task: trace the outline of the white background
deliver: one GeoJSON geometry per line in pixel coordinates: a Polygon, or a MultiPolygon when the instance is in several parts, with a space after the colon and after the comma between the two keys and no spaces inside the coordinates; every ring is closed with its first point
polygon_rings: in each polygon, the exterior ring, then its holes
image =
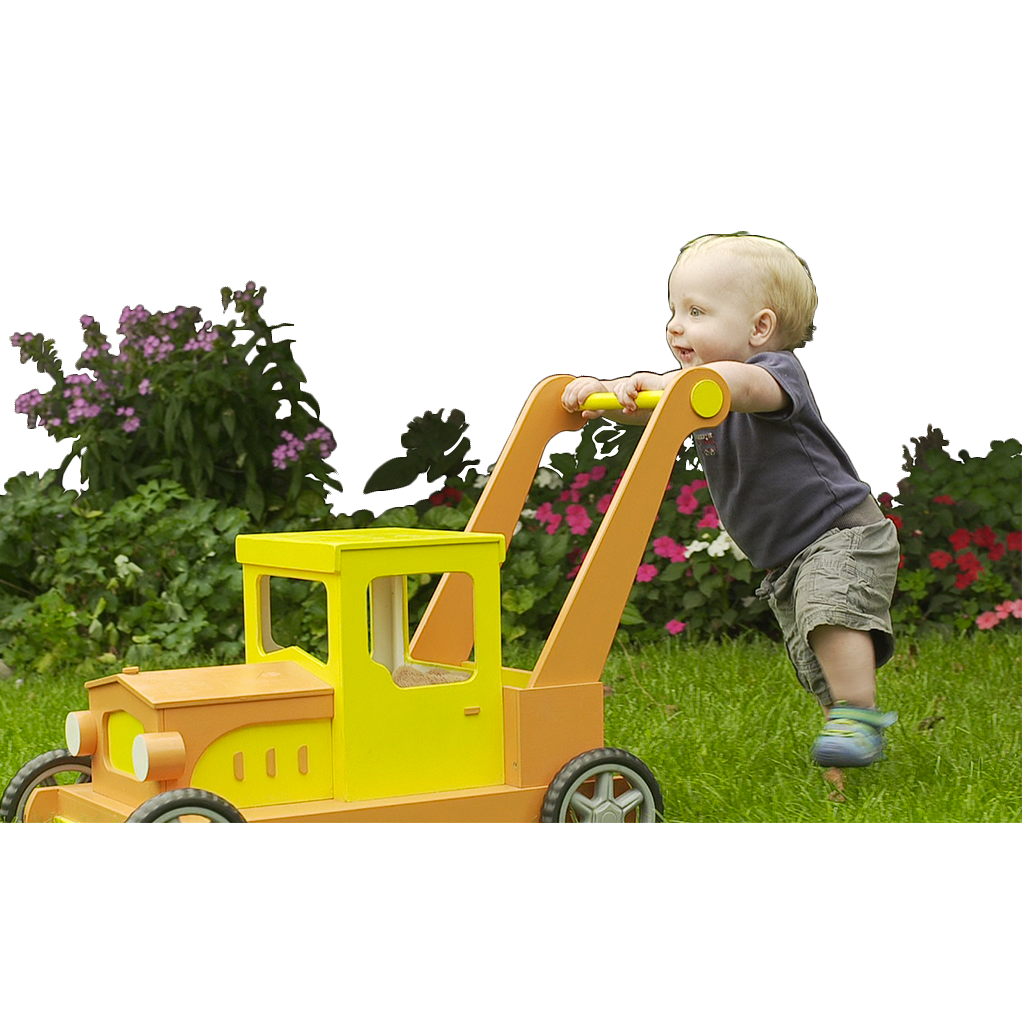
{"type": "Polygon", "coordinates": [[[79,317],[92,314],[113,341],[123,305],[160,309],[195,304],[217,322],[220,286],[266,285],[266,319],[294,323],[295,354],[340,445],[332,460],[345,489],[337,509],[382,508],[426,496],[426,484],[364,498],[361,489],[374,467],[397,454],[407,421],[427,409],[463,409],[480,469],[493,462],[531,386],[550,372],[611,374],[674,367],[664,343],[667,276],[681,244],[700,233],[741,229],[783,239],[809,262],[820,294],[816,339],[801,355],[826,419],[874,491],[896,490],[904,445],[935,423],[951,441],[948,451],[985,455],[990,441],[1020,435],[1019,216],[1010,31],[1000,4],[975,4],[969,24],[950,5],[862,4],[833,19],[815,4],[650,4],[217,4],[5,6],[0,47],[4,121],[0,223],[0,477],[57,466],[66,449],[13,413],[15,396],[50,381],[19,364],[8,335],[32,330],[56,340],[68,373],[82,350],[79,317]]]}
{"type": "MultiPolygon", "coordinates": [[[[991,440],[1020,435],[1018,27],[1001,3],[5,3],[0,9],[0,337],[28,330],[56,338],[68,369],[81,351],[79,316],[95,316],[113,341],[122,306],[198,305],[219,320],[219,287],[268,287],[265,314],[295,324],[296,355],[341,446],[332,459],[345,486],[339,508],[390,506],[401,493],[363,499],[367,475],[399,447],[406,422],[427,408],[462,408],[483,466],[493,459],[535,381],[553,372],[615,374],[671,366],[664,347],[666,278],[680,246],[702,232],[747,230],[787,241],[811,266],[820,294],[817,339],[801,354],[826,419],[876,492],[896,489],[903,445],[934,423],[960,448],[982,456],[991,440]]],[[[975,920],[980,905],[1007,905],[1003,883],[976,901],[949,895],[970,876],[984,881],[963,833],[758,831],[758,838],[680,825],[625,848],[534,831],[262,832],[214,870],[202,852],[182,849],[179,868],[141,850],[131,876],[120,876],[124,841],[88,829],[62,853],[42,840],[6,845],[24,849],[26,902],[7,908],[14,935],[67,918],[79,957],[122,949],[141,921],[153,932],[154,963],[192,964],[197,950],[208,964],[177,977],[191,995],[232,1007],[231,962],[288,948],[292,969],[321,965],[306,985],[247,969],[246,1006],[270,990],[264,1010],[324,998],[349,1007],[359,984],[372,1006],[390,1006],[410,976],[416,1019],[551,1019],[581,1006],[635,1012],[668,998],[677,1009],[758,1006],[766,991],[819,1015],[834,1004],[833,978],[865,980],[864,1005],[941,1012],[990,1007],[994,979],[1012,974],[997,958],[963,959],[952,935],[1003,934],[975,920]],[[43,882],[32,868],[40,843],[48,850],[43,882]],[[217,896],[226,871],[235,880],[227,905],[217,896]]],[[[0,351],[0,479],[59,463],[58,446],[12,411],[16,396],[47,381],[0,351]]],[[[78,1016],[120,1004],[113,989],[79,994],[78,1016]]],[[[144,957],[125,984],[144,1003],[153,993],[144,957]]]]}

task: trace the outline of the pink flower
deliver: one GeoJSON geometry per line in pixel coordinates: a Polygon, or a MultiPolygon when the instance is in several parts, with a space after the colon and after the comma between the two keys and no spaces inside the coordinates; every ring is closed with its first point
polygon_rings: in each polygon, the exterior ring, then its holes
{"type": "Polygon", "coordinates": [[[1007,618],[1011,616],[1017,619],[1021,619],[1022,605],[1021,598],[1014,601],[1006,601],[997,606],[996,611],[1000,619],[1007,618]]]}
{"type": "Polygon", "coordinates": [[[658,569],[652,564],[646,563],[640,565],[637,572],[636,577],[636,582],[648,582],[654,579],[658,574],[658,569]]]}
{"type": "Polygon", "coordinates": [[[704,509],[702,519],[697,523],[697,528],[719,528],[721,524],[717,511],[713,505],[707,505],[704,509]]]}
{"type": "Polygon", "coordinates": [[[599,514],[605,514],[612,501],[613,495],[612,493],[607,493],[599,498],[596,505],[596,508],[599,514]]]}
{"type": "Polygon", "coordinates": [[[583,506],[577,504],[568,506],[566,513],[566,519],[569,525],[571,534],[578,535],[585,534],[592,524],[592,521],[583,506]]]}
{"type": "Polygon", "coordinates": [[[599,465],[592,468],[589,475],[592,482],[599,482],[604,478],[607,472],[607,467],[599,465]]]}
{"type": "Polygon", "coordinates": [[[986,611],[977,616],[975,622],[978,629],[985,630],[993,628],[1001,621],[999,615],[993,611],[986,611]]]}
{"type": "Polygon", "coordinates": [[[670,558],[675,551],[678,543],[672,538],[666,535],[655,538],[653,545],[654,553],[662,557],[670,558]]]}
{"type": "Polygon", "coordinates": [[[553,514],[549,517],[546,531],[549,535],[553,535],[557,530],[561,522],[562,518],[561,514],[553,514]]]}
{"type": "Polygon", "coordinates": [[[140,418],[136,416],[132,416],[123,422],[123,430],[128,433],[132,433],[138,430],[140,423],[140,418]]]}
{"type": "Polygon", "coordinates": [[[666,623],[665,628],[671,635],[677,635],[686,629],[687,624],[676,619],[672,619],[666,623]]]}
{"type": "Polygon", "coordinates": [[[552,515],[552,506],[550,502],[545,502],[538,507],[535,514],[535,519],[542,524],[548,522],[552,515]]]}
{"type": "Polygon", "coordinates": [[[684,486],[676,500],[677,509],[680,513],[689,515],[696,511],[699,505],[691,490],[684,486]]]}

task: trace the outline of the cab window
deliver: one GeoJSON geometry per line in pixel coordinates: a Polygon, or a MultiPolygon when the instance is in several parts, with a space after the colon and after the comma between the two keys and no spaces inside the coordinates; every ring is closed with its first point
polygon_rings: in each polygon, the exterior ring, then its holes
{"type": "MultiPolygon", "coordinates": [[[[417,618],[421,616],[440,577],[436,576],[379,576],[372,580],[367,590],[368,630],[368,651],[373,660],[388,669],[395,684],[400,688],[462,682],[470,678],[472,672],[460,666],[418,662],[409,657],[409,610],[415,603],[417,618]]],[[[472,578],[464,573],[452,574],[459,577],[472,589],[472,578]]]]}
{"type": "Polygon", "coordinates": [[[267,651],[295,646],[301,649],[325,665],[328,660],[327,596],[324,583],[278,577],[270,577],[266,582],[269,592],[269,617],[265,625],[264,646],[267,651]]]}

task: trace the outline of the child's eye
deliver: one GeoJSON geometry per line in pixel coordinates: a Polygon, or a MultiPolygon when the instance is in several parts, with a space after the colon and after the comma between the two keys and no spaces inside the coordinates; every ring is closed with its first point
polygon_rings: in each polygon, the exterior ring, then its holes
{"type": "Polygon", "coordinates": [[[691,307],[689,311],[690,316],[693,317],[700,316],[701,310],[696,307],[691,307]]]}

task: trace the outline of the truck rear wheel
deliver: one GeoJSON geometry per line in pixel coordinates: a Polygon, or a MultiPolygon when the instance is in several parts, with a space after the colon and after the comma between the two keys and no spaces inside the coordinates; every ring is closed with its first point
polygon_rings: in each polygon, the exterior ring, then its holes
{"type": "Polygon", "coordinates": [[[558,773],[547,790],[541,812],[541,822],[586,823],[611,822],[615,823],[656,822],[663,820],[663,800],[659,784],[650,769],[635,755],[617,748],[602,748],[589,751],[570,760],[558,773]]]}
{"type": "Polygon", "coordinates": [[[206,790],[188,788],[168,791],[146,800],[126,819],[126,823],[181,823],[186,822],[209,823],[245,823],[245,819],[239,810],[226,800],[206,790]]]}
{"type": "Polygon", "coordinates": [[[72,755],[67,748],[59,748],[40,755],[26,763],[16,774],[6,788],[0,801],[0,818],[8,823],[24,821],[24,811],[31,793],[39,786],[70,785],[91,782],[91,757],[72,755]]]}

